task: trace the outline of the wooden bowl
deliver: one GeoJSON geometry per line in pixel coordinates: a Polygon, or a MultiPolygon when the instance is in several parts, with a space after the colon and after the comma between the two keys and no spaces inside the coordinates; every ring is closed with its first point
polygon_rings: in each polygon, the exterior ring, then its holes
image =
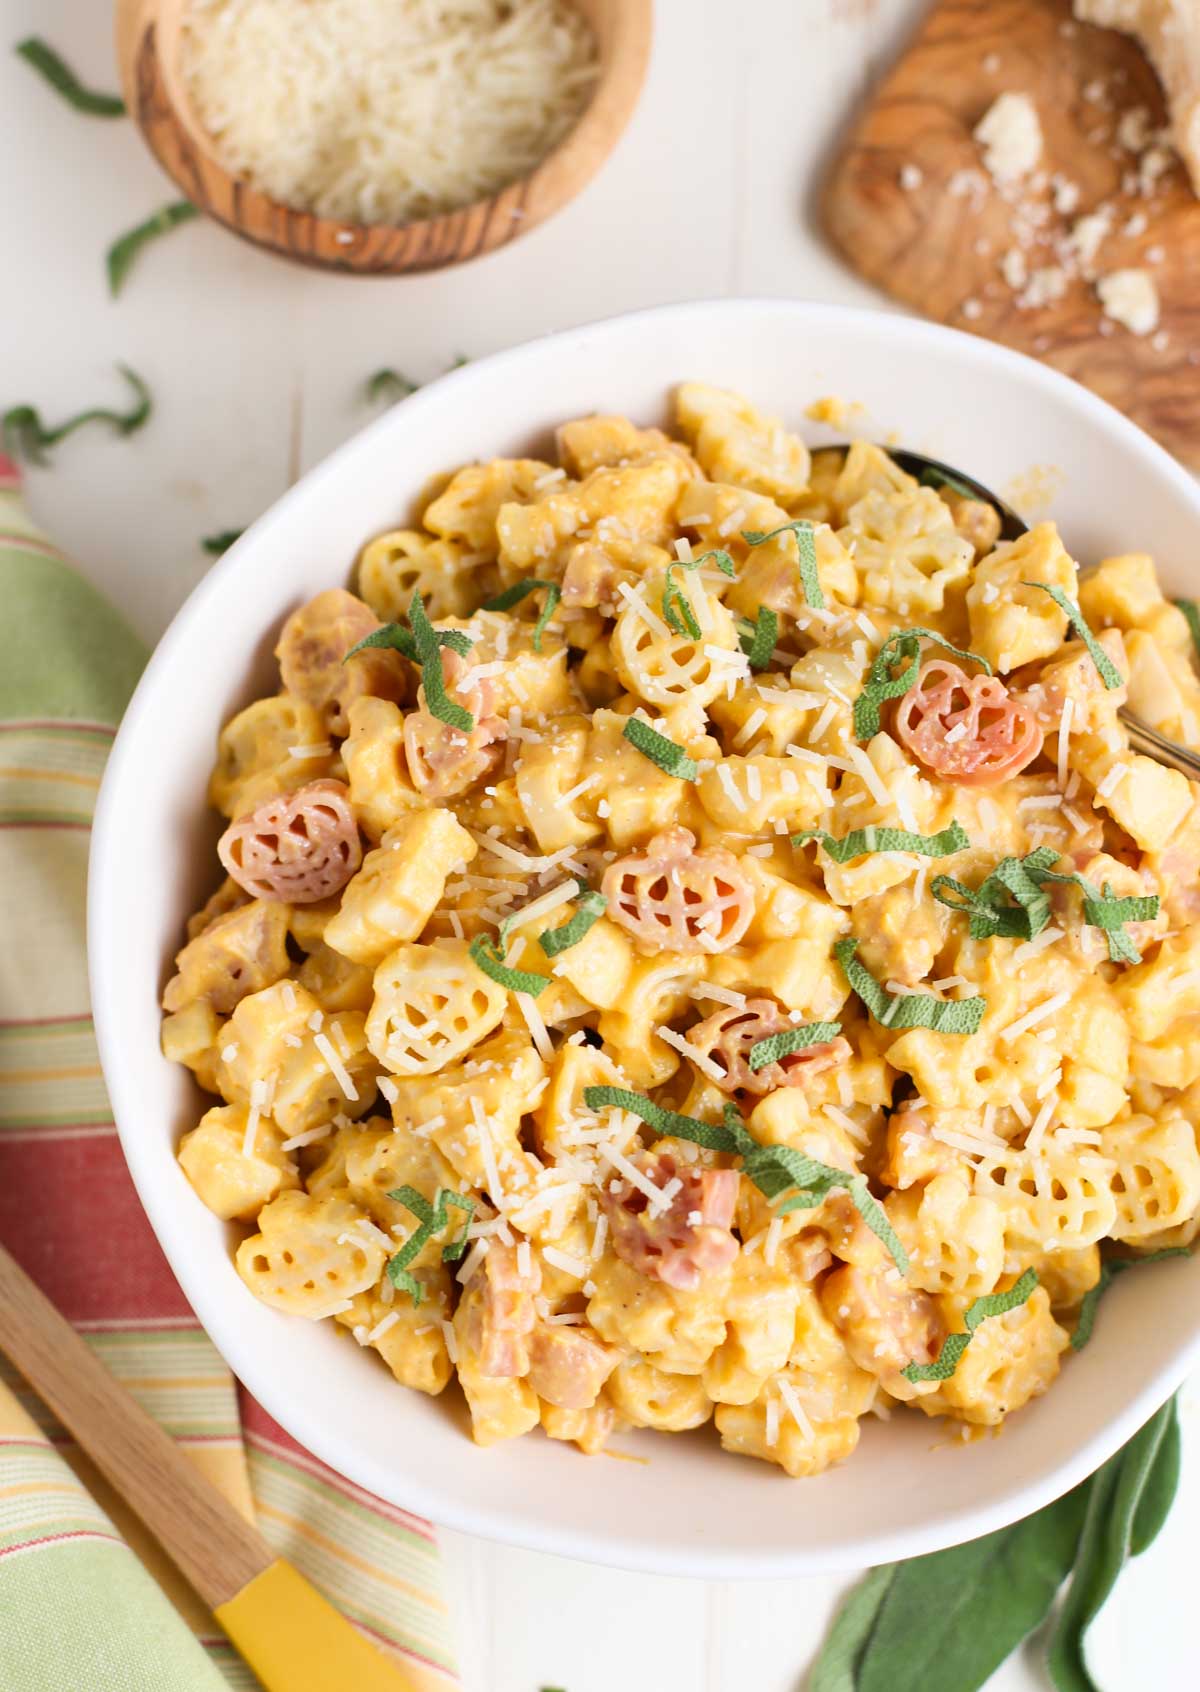
{"type": "Polygon", "coordinates": [[[532,172],[492,196],[452,212],[400,225],[350,223],[290,208],[225,169],[191,107],[178,66],[184,0],[116,0],[117,53],[127,105],[156,158],[191,202],[241,237],[292,260],[357,274],[390,274],[439,268],[476,257],[504,245],[557,211],[592,178],[612,150],[632,114],[644,80],[652,31],[652,0],[574,0],[597,35],[601,70],[591,99],[574,128],[532,172]]]}

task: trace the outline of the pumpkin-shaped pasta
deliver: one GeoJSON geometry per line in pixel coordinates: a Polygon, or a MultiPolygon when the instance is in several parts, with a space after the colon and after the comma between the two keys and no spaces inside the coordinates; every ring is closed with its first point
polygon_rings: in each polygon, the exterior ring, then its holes
{"type": "Polygon", "coordinates": [[[615,860],[605,873],[602,890],[608,901],[608,915],[634,936],[643,950],[681,953],[722,952],[737,943],[745,933],[754,912],[752,883],[733,855],[723,848],[696,849],[694,834],[677,826],[655,836],[644,850],[615,860]]]}
{"type": "Polygon", "coordinates": [[[937,1174],[927,1185],[888,1195],[885,1211],[910,1255],[910,1283],[930,1293],[946,1293],[974,1299],[995,1289],[1005,1266],[1005,1232],[1003,1211],[986,1196],[972,1196],[966,1174],[937,1174]]]}
{"type": "Polygon", "coordinates": [[[316,903],[342,890],[362,861],[359,835],[345,784],[326,779],[265,802],[261,807],[231,824],[218,843],[218,854],[230,877],[254,897],[298,904],[316,903]]]}
{"type": "Polygon", "coordinates": [[[436,540],[413,530],[394,530],[381,535],[367,545],[359,562],[358,586],[363,599],[378,618],[386,622],[398,621],[407,615],[414,593],[420,593],[428,617],[433,620],[467,615],[476,596],[473,591],[468,556],[461,547],[447,540],[436,540]]]}
{"type": "Polygon", "coordinates": [[[959,666],[942,657],[925,660],[915,686],[900,700],[895,721],[897,735],[911,753],[942,779],[976,787],[988,787],[1006,781],[1026,767],[1040,752],[1044,734],[1032,712],[1011,695],[998,676],[968,675],[959,666]]]}
{"type": "Polygon", "coordinates": [[[721,1091],[763,1094],[785,1086],[803,1086],[809,1078],[846,1061],[852,1055],[849,1042],[840,1036],[785,1054],[777,1060],[756,1069],[750,1068],[750,1053],[755,1044],[774,1035],[792,1031],[796,1026],[772,999],[754,999],[741,1006],[724,1007],[689,1030],[686,1041],[700,1053],[706,1075],[712,1065],[722,1076],[710,1075],[721,1091]]]}
{"type": "Polygon", "coordinates": [[[429,808],[408,813],[370,854],[345,891],[340,908],[325,927],[327,945],[358,963],[376,967],[398,943],[418,938],[442,897],[450,872],[476,857],[478,846],[449,809],[429,808]]]}
{"type": "Polygon", "coordinates": [[[255,701],[226,724],[219,737],[217,761],[209,782],[208,797],[213,807],[231,819],[249,812],[268,798],[304,785],[330,773],[333,757],[322,715],[310,705],[284,694],[255,701]]]}
{"type": "Polygon", "coordinates": [[[404,719],[404,744],[410,779],[427,800],[442,800],[464,792],[493,770],[500,757],[507,732],[505,722],[493,713],[494,691],[489,679],[474,676],[469,662],[452,649],[442,649],[441,660],[446,699],[468,712],[474,720],[470,730],[459,729],[430,711],[424,684],[418,692],[418,708],[404,719]]]}
{"type": "Polygon", "coordinates": [[[434,1074],[463,1055],[501,1023],[507,1001],[506,990],[483,973],[471,959],[466,942],[438,941],[431,945],[410,944],[397,947],[375,971],[375,1001],[367,1020],[367,1039],[374,1056],[392,1073],[405,1076],[434,1074]]]}
{"type": "Polygon", "coordinates": [[[666,1432],[681,1432],[701,1426],[711,1418],[713,1409],[701,1379],[695,1374],[675,1373],[659,1368],[647,1360],[634,1357],[623,1360],[610,1376],[606,1391],[618,1413],[631,1425],[666,1432]]]}
{"type": "Polygon", "coordinates": [[[407,694],[407,680],[402,659],[395,651],[370,647],[345,663],[350,649],[380,626],[371,608],[341,588],[323,592],[287,619],[276,650],[285,692],[317,710],[326,731],[343,738],[348,731],[348,706],[354,698],[369,694],[401,701],[407,694]]]}
{"type": "Polygon", "coordinates": [[[177,974],[167,983],[162,1002],[167,1012],[176,1012],[195,1000],[206,999],[216,1013],[229,1014],[243,998],[279,981],[288,971],[288,908],[276,901],[256,900],[220,916],[185,946],[176,959],[177,974]]]}
{"type": "Polygon", "coordinates": [[[852,553],[865,604],[893,610],[905,615],[943,610],[947,589],[966,579],[971,565],[972,547],[958,532],[947,507],[933,490],[920,487],[903,501],[880,491],[870,492],[849,510],[848,523],[839,537],[852,553]]]}
{"type": "Polygon", "coordinates": [[[288,1314],[320,1319],[378,1282],[387,1256],[386,1239],[356,1207],[337,1197],[314,1198],[305,1192],[284,1192],[264,1208],[259,1218],[259,1233],[244,1241],[236,1254],[237,1271],[260,1300],[288,1314]]]}
{"type": "Polygon", "coordinates": [[[1200,1209],[1200,1156],[1193,1127],[1182,1115],[1174,1114],[1156,1120],[1146,1116],[1132,1116],[1113,1123],[1102,1134],[1102,1150],[1116,1164],[1110,1183],[1116,1206],[1116,1218],[1110,1231],[1115,1239],[1136,1242],[1189,1222],[1200,1209]]]}
{"type": "Polygon", "coordinates": [[[976,564],[966,596],[970,630],[969,649],[983,656],[1001,675],[1032,661],[1055,655],[1067,634],[1067,618],[1054,599],[1037,584],[1053,585],[1073,598],[1078,592],[1076,566],[1067,553],[1053,522],[1042,522],[1013,542],[1003,543],[976,564]]]}
{"type": "Polygon", "coordinates": [[[648,1276],[680,1290],[693,1290],[711,1275],[726,1269],[737,1255],[738,1245],[730,1232],[740,1179],[736,1170],[698,1168],[679,1164],[669,1152],[646,1152],[633,1164],[659,1196],[652,1199],[642,1182],[636,1185],[627,1179],[605,1190],[601,1200],[609,1220],[614,1251],[621,1259],[648,1276]]]}
{"type": "Polygon", "coordinates": [[[1036,1156],[1014,1149],[980,1160],[975,1177],[976,1191],[988,1195],[1003,1211],[1007,1242],[1045,1248],[1052,1242],[1061,1250],[1078,1249],[1101,1239],[1111,1232],[1117,1213],[1111,1186],[1113,1166],[1109,1159],[1093,1153],[1071,1155],[1061,1150],[1044,1150],[1036,1156]]]}
{"type": "Polygon", "coordinates": [[[194,1190],[209,1209],[224,1220],[254,1221],[263,1207],[283,1190],[296,1189],[301,1183],[292,1157],[282,1151],[282,1136],[274,1123],[263,1117],[256,1125],[251,1144],[247,1146],[248,1111],[244,1108],[230,1105],[210,1109],[180,1143],[178,1159],[194,1190]]]}
{"type": "Polygon", "coordinates": [[[612,638],[613,661],[620,679],[636,697],[662,707],[685,705],[702,708],[749,673],[747,662],[739,646],[733,615],[717,600],[709,596],[697,572],[680,569],[672,573],[679,630],[669,626],[661,612],[667,576],[649,578],[644,592],[627,600],[616,621],[612,638]]]}

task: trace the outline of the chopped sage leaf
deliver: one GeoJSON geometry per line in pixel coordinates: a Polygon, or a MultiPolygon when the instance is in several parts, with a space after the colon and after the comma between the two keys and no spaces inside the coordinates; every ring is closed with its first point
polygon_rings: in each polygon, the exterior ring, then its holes
{"type": "Polygon", "coordinates": [[[134,403],[125,414],[108,408],[95,407],[81,412],[59,425],[47,428],[36,408],[26,405],[11,407],[0,419],[0,439],[9,455],[40,465],[47,463],[46,451],[89,423],[98,422],[106,424],[121,436],[131,435],[143,427],[152,414],[152,398],[144,381],[127,366],[121,364],[116,366],[133,391],[134,403]]]}
{"type": "Polygon", "coordinates": [[[29,37],[19,42],[15,50],[29,64],[75,109],[86,114],[110,118],[126,116],[125,103],[119,96],[96,92],[85,87],[57,52],[39,37],[29,37]]]}
{"type": "Polygon", "coordinates": [[[167,204],[115,241],[108,250],[106,264],[110,292],[114,297],[119,294],[132,268],[146,245],[182,224],[198,217],[200,213],[191,202],[183,200],[167,204]]]}
{"type": "Polygon", "coordinates": [[[759,1071],[777,1062],[784,1056],[832,1041],[841,1031],[841,1023],[816,1021],[778,1032],[754,1042],[750,1048],[747,1061],[751,1071],[759,1071]]]}
{"type": "Polygon", "coordinates": [[[214,556],[220,556],[226,551],[245,533],[245,529],[229,529],[206,536],[202,538],[201,544],[204,551],[214,556]]]}
{"type": "Polygon", "coordinates": [[[986,1000],[978,995],[958,1000],[941,1000],[932,995],[917,993],[891,995],[855,957],[859,941],[846,938],[835,945],[834,954],[854,991],[880,1025],[895,1031],[919,1028],[955,1035],[972,1035],[977,1032],[986,1009],[986,1000]]]}
{"type": "Polygon", "coordinates": [[[1087,1345],[1092,1336],[1100,1300],[1112,1281],[1125,1271],[1140,1265],[1154,1263],[1165,1259],[1191,1256],[1187,1247],[1167,1247],[1139,1257],[1119,1258],[1107,1258],[1103,1263],[1098,1281],[1084,1296],[1080,1304],[1075,1329],[1070,1340],[1073,1350],[1080,1351],[1087,1345]]]}
{"type": "Polygon", "coordinates": [[[699,773],[698,765],[681,746],[660,733],[639,717],[630,717],[625,723],[623,737],[666,774],[687,781],[695,781],[699,773]]]}
{"type": "Polygon", "coordinates": [[[593,1086],[584,1088],[584,1105],[593,1110],[616,1107],[637,1116],[657,1135],[683,1139],[718,1152],[741,1156],[745,1175],[772,1201],[791,1195],[775,1206],[777,1216],[802,1208],[816,1208],[835,1187],[846,1191],[867,1225],[886,1246],[902,1273],[907,1273],[909,1259],[881,1207],[869,1192],[864,1175],[827,1165],[791,1147],[761,1144],[750,1134],[734,1106],[726,1105],[723,1125],[716,1125],[664,1108],[643,1095],[619,1087],[593,1086]]]}
{"type": "Polygon", "coordinates": [[[580,943],[606,910],[608,901],[603,894],[590,889],[583,892],[578,900],[575,914],[564,924],[557,928],[544,930],[539,936],[539,945],[546,956],[551,959],[580,943]]]}
{"type": "Polygon", "coordinates": [[[979,655],[956,647],[935,631],[920,627],[894,631],[882,644],[873,661],[862,689],[854,705],[854,731],[856,739],[863,741],[873,738],[881,728],[881,707],[885,702],[903,696],[917,681],[921,663],[921,639],[928,639],[957,657],[977,664],[988,675],[992,674],[990,664],[979,655]],[[893,674],[894,667],[902,662],[905,666],[897,676],[893,674]]]}
{"type": "Polygon", "coordinates": [[[484,935],[479,935],[471,943],[468,954],[484,974],[497,983],[513,993],[525,993],[535,998],[549,983],[549,978],[536,972],[520,970],[507,965],[500,950],[494,942],[484,935]]]}
{"type": "Polygon", "coordinates": [[[813,839],[817,839],[829,857],[839,864],[844,864],[855,858],[876,853],[899,852],[916,854],[935,858],[947,856],[969,848],[970,840],[962,826],[956,821],[935,834],[925,835],[896,828],[871,825],[853,831],[839,839],[820,829],[808,830],[791,837],[791,843],[798,847],[813,839]]]}
{"type": "Polygon", "coordinates": [[[981,495],[958,478],[932,465],[927,465],[922,470],[918,478],[919,485],[937,490],[945,489],[967,499],[984,503],[989,503],[981,500],[981,495]]]}
{"type": "Polygon", "coordinates": [[[762,604],[758,609],[754,624],[748,624],[739,636],[739,643],[748,660],[751,672],[761,672],[768,668],[777,643],[779,622],[777,612],[762,604]]]}
{"type": "Polygon", "coordinates": [[[943,1381],[952,1377],[977,1328],[986,1319],[1004,1314],[1027,1302],[1038,1284],[1037,1273],[1031,1268],[1025,1271],[1009,1290],[979,1297],[967,1309],[963,1317],[966,1331],[948,1334],[943,1341],[937,1359],[929,1364],[910,1364],[900,1371],[909,1382],[943,1381]]]}
{"type": "Polygon", "coordinates": [[[407,1268],[423,1250],[433,1236],[449,1224],[448,1206],[453,1206],[465,1213],[465,1223],[460,1236],[443,1247],[442,1258],[444,1262],[456,1262],[466,1250],[468,1226],[475,1209],[475,1199],[445,1189],[439,1189],[433,1205],[416,1189],[407,1184],[387,1193],[388,1198],[403,1205],[418,1218],[419,1227],[387,1262],[386,1271],[393,1284],[410,1294],[414,1307],[421,1304],[424,1294],[422,1283],[407,1268]]]}
{"type": "Polygon", "coordinates": [[[558,583],[538,578],[524,578],[483,603],[481,609],[502,612],[511,609],[531,593],[541,589],[546,590],[546,599],[542,610],[535,624],[532,640],[533,650],[540,655],[542,648],[542,638],[544,631],[561,599],[561,589],[558,583]]]}
{"type": "Polygon", "coordinates": [[[365,396],[368,403],[394,404],[416,392],[420,385],[394,369],[385,367],[373,373],[365,382],[365,396]]]}
{"type": "Polygon", "coordinates": [[[742,531],[742,537],[751,548],[756,547],[786,533],[793,533],[796,538],[802,588],[806,602],[812,609],[825,609],[825,601],[819,578],[813,524],[810,520],[800,519],[787,523],[769,532],[742,531]]]}
{"type": "Polygon", "coordinates": [[[1076,602],[1057,586],[1038,582],[1023,582],[1024,586],[1036,588],[1047,593],[1066,616],[1070,625],[1086,647],[1106,689],[1113,690],[1121,687],[1123,683],[1120,673],[1092,632],[1076,602]]]}
{"type": "Polygon", "coordinates": [[[677,561],[667,566],[661,602],[662,617],[670,629],[681,638],[701,642],[702,631],[693,609],[686,595],[674,579],[674,571],[684,566],[686,561],[677,561]]]}
{"type": "Polygon", "coordinates": [[[1185,618],[1193,644],[1193,657],[1200,661],[1200,606],[1194,599],[1180,598],[1172,601],[1185,618]]]}

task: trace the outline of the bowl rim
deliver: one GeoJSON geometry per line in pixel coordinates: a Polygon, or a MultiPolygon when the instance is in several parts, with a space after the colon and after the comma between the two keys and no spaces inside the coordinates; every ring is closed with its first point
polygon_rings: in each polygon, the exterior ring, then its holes
{"type": "MultiPolygon", "coordinates": [[[[89,858],[87,946],[95,1031],[120,1142],[140,1201],[185,1296],[227,1364],[294,1439],[349,1482],[441,1526],[514,1546],[636,1571],[711,1579],[766,1579],[853,1571],[962,1544],[1023,1518],[1055,1500],[1094,1472],[1173,1394],[1200,1359],[1200,1311],[1191,1338],[1143,1380],[1125,1409],[1108,1419],[1058,1466],[987,1504],[965,1504],[895,1531],[865,1528],[854,1544],[813,1554],[803,1548],[730,1551],[711,1544],[658,1548],[631,1533],[623,1542],[592,1535],[585,1519],[566,1527],[519,1516],[513,1522],[475,1508],[468,1496],[450,1496],[408,1471],[398,1491],[396,1474],[360,1448],[348,1454],[307,1402],[273,1402],[267,1364],[224,1316],[182,1232],[158,1228],[151,1146],[135,1133],[137,1057],[125,1055],[118,1026],[110,1015],[108,985],[121,940],[121,914],[104,893],[120,843],[124,818],[117,808],[143,725],[153,720],[157,695],[169,679],[193,614],[243,568],[245,553],[297,503],[340,475],[342,463],[360,450],[363,440],[393,428],[390,411],[368,424],[320,461],[268,508],[191,591],[159,641],[129,703],[110,753],[96,807],[89,858]]],[[[752,316],[763,311],[794,310],[799,328],[850,331],[869,318],[875,330],[922,345],[952,349],[982,367],[1014,367],[1033,387],[1068,399],[1153,464],[1193,510],[1200,535],[1200,485],[1157,442],[1091,391],[1036,360],[989,340],[938,324],[862,307],[797,301],[779,295],[676,302],[623,313],[532,338],[448,372],[402,402],[410,419],[456,386],[468,391],[478,371],[518,367],[529,350],[671,319],[752,316]]]]}
{"type": "MultiPolygon", "coordinates": [[[[184,194],[224,228],[263,251],[313,267],[356,276],[385,276],[434,270],[476,259],[510,243],[558,212],[586,187],[608,160],[631,121],[644,88],[653,37],[653,0],[622,0],[611,12],[611,38],[602,42],[599,70],[591,96],[573,126],[531,169],[489,195],[445,212],[400,223],[366,223],[329,217],[287,205],[227,168],[198,118],[185,91],[173,50],[182,24],[181,14],[162,21],[157,14],[159,0],[117,0],[115,32],[127,106],[155,160],[184,194]]],[[[605,4],[607,0],[582,0],[582,9],[605,4]]]]}

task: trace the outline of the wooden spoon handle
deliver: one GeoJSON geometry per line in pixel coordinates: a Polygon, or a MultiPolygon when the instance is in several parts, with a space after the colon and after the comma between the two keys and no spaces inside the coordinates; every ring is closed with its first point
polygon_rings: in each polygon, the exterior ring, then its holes
{"type": "Polygon", "coordinates": [[[213,1610],[228,1602],[275,1561],[273,1550],[94,1356],[93,1352],[11,1257],[0,1246],[0,1347],[100,1470],[152,1532],[197,1592],[213,1610]]]}

